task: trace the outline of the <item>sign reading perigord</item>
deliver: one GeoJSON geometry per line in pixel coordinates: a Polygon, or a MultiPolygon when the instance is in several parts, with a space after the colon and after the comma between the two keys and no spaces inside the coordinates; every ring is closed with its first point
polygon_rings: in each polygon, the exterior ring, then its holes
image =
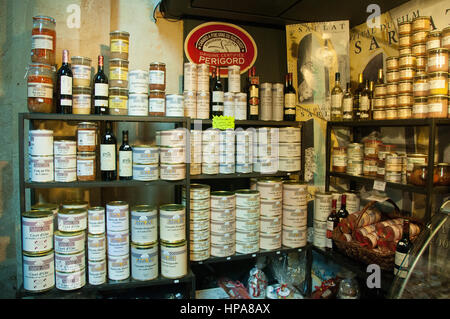
{"type": "Polygon", "coordinates": [[[187,36],[185,40],[184,47],[185,53],[189,61],[195,63],[199,64],[203,63],[212,66],[221,66],[221,76],[227,76],[227,66],[232,65],[236,65],[240,66],[240,74],[244,73],[255,63],[257,56],[257,47],[255,42],[249,33],[237,25],[221,22],[208,22],[200,25],[193,29],[187,36]]]}

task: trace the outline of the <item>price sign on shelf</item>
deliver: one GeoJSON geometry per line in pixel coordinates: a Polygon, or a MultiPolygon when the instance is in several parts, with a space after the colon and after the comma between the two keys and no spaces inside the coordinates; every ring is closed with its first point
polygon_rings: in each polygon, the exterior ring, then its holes
{"type": "Polygon", "coordinates": [[[235,127],[235,121],[234,117],[224,116],[213,116],[212,123],[212,127],[216,129],[224,130],[229,129],[234,129],[235,127]]]}
{"type": "Polygon", "coordinates": [[[375,180],[374,182],[373,189],[376,190],[383,192],[385,191],[386,186],[386,182],[384,181],[379,180],[375,180]]]}

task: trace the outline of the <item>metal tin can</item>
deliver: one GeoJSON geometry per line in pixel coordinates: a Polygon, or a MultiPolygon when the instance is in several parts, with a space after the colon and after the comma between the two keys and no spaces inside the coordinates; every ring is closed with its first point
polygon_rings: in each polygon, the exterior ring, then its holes
{"type": "MultiPolygon", "coordinates": [[[[256,218],[257,219],[246,219],[236,218],[235,227],[236,230],[251,231],[258,231],[260,227],[260,219],[256,218]]],[[[265,217],[261,217],[262,220],[266,218],[265,217]]]]}
{"type": "Polygon", "coordinates": [[[259,241],[259,231],[250,231],[236,230],[235,235],[235,240],[237,241],[246,242],[250,242],[259,241]]]}
{"type": "Polygon", "coordinates": [[[317,220],[322,221],[326,221],[331,211],[332,198],[332,194],[330,192],[327,192],[323,193],[317,193],[315,194],[314,205],[314,219],[317,220]]]}
{"type": "Polygon", "coordinates": [[[209,238],[204,240],[198,241],[190,241],[190,251],[202,251],[210,248],[210,240],[209,238]]]}
{"type": "Polygon", "coordinates": [[[282,220],[282,216],[260,216],[260,233],[277,233],[281,232],[282,220]]]}
{"type": "Polygon", "coordinates": [[[229,65],[228,68],[228,92],[232,92],[234,93],[241,92],[240,70],[240,65],[229,65]]]}
{"type": "Polygon", "coordinates": [[[346,192],[344,193],[346,196],[346,207],[350,215],[351,214],[355,212],[360,211],[360,199],[357,193],[353,192],[346,192]]]}
{"type": "Polygon", "coordinates": [[[85,268],[85,252],[83,249],[81,252],[69,254],[63,254],[55,253],[55,268],[56,272],[62,272],[67,273],[76,272],[81,270],[85,268]]]}
{"type": "Polygon", "coordinates": [[[169,94],[167,95],[166,96],[166,116],[180,117],[184,117],[184,96],[179,94],[169,94]]]}
{"type": "Polygon", "coordinates": [[[86,236],[84,231],[70,233],[57,231],[54,234],[55,253],[60,254],[69,254],[78,253],[85,250],[85,244],[86,236]]]}
{"type": "Polygon", "coordinates": [[[307,242],[307,227],[305,226],[301,228],[297,228],[285,226],[283,226],[282,235],[282,242],[283,246],[294,248],[302,247],[306,246],[307,242]]]}
{"type": "Polygon", "coordinates": [[[255,207],[255,206],[259,207],[260,203],[260,198],[259,191],[255,190],[246,189],[242,189],[235,192],[236,196],[236,206],[243,207],[255,207]]]}
{"type": "Polygon", "coordinates": [[[67,168],[65,169],[55,169],[54,172],[54,180],[57,182],[72,182],[77,180],[77,169],[75,168],[67,168]]]}
{"type": "Polygon", "coordinates": [[[260,214],[260,205],[253,207],[241,207],[237,206],[235,212],[236,218],[247,219],[252,219],[259,218],[260,214]]]}
{"type": "MultiPolygon", "coordinates": [[[[128,73],[128,79],[129,93],[132,94],[148,94],[149,86],[149,72],[146,70],[130,70],[128,73]]],[[[148,108],[147,111],[148,113],[148,108]]]]}
{"type": "Polygon", "coordinates": [[[299,157],[287,158],[280,157],[279,160],[279,169],[280,171],[289,172],[293,172],[300,171],[301,167],[301,158],[299,157]]]}
{"type": "Polygon", "coordinates": [[[133,116],[147,116],[149,112],[149,102],[148,95],[147,93],[143,94],[134,93],[130,93],[128,97],[128,115],[133,116]]]}
{"type": "Polygon", "coordinates": [[[105,215],[105,209],[106,208],[98,206],[100,207],[90,207],[88,210],[88,232],[91,234],[101,234],[105,233],[106,226],[105,215]]]}
{"type": "Polygon", "coordinates": [[[129,243],[130,241],[128,228],[127,230],[119,231],[107,231],[107,252],[108,256],[122,256],[128,254],[129,254],[129,243]]]}
{"type": "Polygon", "coordinates": [[[321,248],[327,247],[326,246],[326,222],[320,222],[325,224],[325,228],[322,227],[318,229],[314,228],[313,242],[314,246],[321,248]]]}
{"type": "Polygon", "coordinates": [[[202,164],[200,163],[191,163],[190,168],[190,175],[200,175],[202,172],[202,164]]]}
{"type": "Polygon", "coordinates": [[[202,163],[201,165],[202,173],[206,175],[212,175],[219,174],[219,164],[217,163],[202,163]]]}
{"type": "Polygon", "coordinates": [[[210,250],[208,247],[208,249],[200,251],[190,251],[190,260],[193,261],[202,261],[207,259],[210,258],[210,250]]]}
{"type": "Polygon", "coordinates": [[[53,155],[49,156],[29,156],[29,177],[32,182],[50,182],[54,180],[54,160],[53,155]]]}
{"type": "Polygon", "coordinates": [[[187,62],[185,63],[184,64],[184,90],[193,91],[197,91],[197,64],[191,62],[187,62]]]}
{"type": "Polygon", "coordinates": [[[204,220],[198,219],[196,220],[190,219],[190,232],[202,231],[203,230],[208,229],[210,221],[209,219],[202,219],[204,220]]]}
{"type": "Polygon", "coordinates": [[[235,230],[235,222],[234,220],[226,221],[219,221],[211,220],[210,225],[211,232],[220,233],[227,233],[231,232],[235,230]]]}
{"type": "Polygon", "coordinates": [[[259,180],[257,183],[257,189],[260,193],[260,198],[263,199],[281,199],[282,197],[282,184],[281,180],[277,179],[267,179],[263,180],[259,180]]]}
{"type": "Polygon", "coordinates": [[[303,227],[307,225],[307,206],[287,206],[283,205],[283,207],[282,222],[283,226],[294,227],[298,228],[299,227],[303,227]]]}
{"type": "Polygon", "coordinates": [[[127,202],[123,201],[113,201],[106,204],[106,224],[107,232],[112,232],[128,230],[129,228],[129,206],[127,202]]]}
{"type": "MultiPolygon", "coordinates": [[[[190,199],[193,200],[209,199],[210,197],[210,186],[205,184],[190,184],[190,199]]],[[[186,188],[187,187],[183,186],[182,191],[182,197],[186,198],[186,188]]]]}
{"type": "Polygon", "coordinates": [[[186,129],[182,128],[177,128],[179,129],[174,129],[162,131],[158,131],[157,134],[157,145],[183,146],[187,145],[186,144],[186,129]]]}
{"type": "Polygon", "coordinates": [[[281,236],[281,232],[277,233],[260,233],[259,241],[260,249],[271,250],[280,249],[281,247],[282,241],[281,236]]]}
{"type": "Polygon", "coordinates": [[[173,279],[184,277],[187,273],[187,244],[185,240],[179,243],[167,243],[161,240],[161,275],[166,278],[173,279]]]}
{"type": "Polygon", "coordinates": [[[255,253],[259,251],[259,241],[250,242],[246,242],[236,241],[236,249],[235,247],[236,253],[246,254],[250,254],[255,253]]]}
{"type": "Polygon", "coordinates": [[[156,242],[158,238],[158,225],[157,210],[154,206],[146,205],[138,205],[131,208],[131,242],[135,244],[142,245],[147,245],[156,242]]]}
{"type": "Polygon", "coordinates": [[[210,239],[210,243],[216,245],[231,245],[235,243],[236,237],[236,232],[232,231],[232,232],[221,233],[211,232],[210,239]]]}
{"type": "Polygon", "coordinates": [[[123,256],[112,256],[108,254],[108,276],[109,280],[116,281],[125,280],[129,278],[130,276],[130,267],[129,254],[127,254],[123,256]]]}
{"type": "Polygon", "coordinates": [[[181,164],[186,162],[186,154],[185,147],[177,147],[161,146],[160,149],[160,162],[164,164],[181,164]]]}
{"type": "Polygon", "coordinates": [[[237,163],[235,166],[236,173],[251,173],[253,170],[253,165],[251,163],[245,164],[247,163],[237,163]]]}
{"type": "Polygon", "coordinates": [[[72,201],[67,201],[63,202],[62,207],[62,209],[88,209],[88,203],[87,201],[79,200],[70,200],[72,201]]]}
{"type": "Polygon", "coordinates": [[[279,143],[278,147],[279,151],[279,157],[288,157],[286,158],[300,157],[301,155],[301,144],[299,143],[279,143]]]}
{"type": "Polygon", "coordinates": [[[62,272],[56,271],[55,274],[55,278],[56,288],[62,290],[68,291],[75,290],[82,288],[86,283],[86,278],[85,269],[83,269],[78,271],[69,273],[62,272]]]}
{"type": "Polygon", "coordinates": [[[235,208],[236,203],[235,205],[236,196],[234,192],[222,191],[213,191],[215,192],[211,192],[210,196],[211,200],[211,208],[213,209],[218,208],[216,209],[235,208]]]}
{"type": "Polygon", "coordinates": [[[28,253],[43,253],[53,250],[53,245],[54,219],[53,212],[49,210],[33,210],[22,213],[22,250],[28,253]]]}
{"type": "Polygon", "coordinates": [[[104,260],[95,261],[91,260],[88,261],[88,283],[91,285],[100,285],[106,283],[107,269],[106,260],[102,259],[104,260]]]}
{"type": "Polygon", "coordinates": [[[260,206],[260,214],[263,216],[281,216],[282,212],[282,199],[261,199],[260,206]]]}
{"type": "Polygon", "coordinates": [[[66,140],[57,140],[53,142],[54,155],[76,155],[76,141],[66,140]]]}
{"type": "Polygon", "coordinates": [[[194,221],[199,220],[203,220],[208,219],[209,221],[210,215],[210,210],[208,207],[207,209],[201,210],[192,210],[191,208],[190,215],[190,220],[194,221]]]}
{"type": "Polygon", "coordinates": [[[158,164],[159,162],[159,148],[154,146],[140,145],[137,145],[133,146],[133,164],[158,164]]]}
{"type": "Polygon", "coordinates": [[[31,206],[31,210],[46,211],[51,211],[53,215],[53,229],[54,231],[57,230],[57,218],[59,209],[59,205],[58,204],[50,203],[38,203],[31,206]]]}
{"type": "Polygon", "coordinates": [[[133,178],[134,180],[143,181],[153,181],[158,180],[159,176],[159,168],[158,164],[134,164],[133,162],[133,178]]]}
{"type": "Polygon", "coordinates": [[[131,245],[131,277],[136,280],[142,281],[151,280],[157,278],[159,273],[158,262],[158,247],[157,242],[149,245],[137,245],[133,243],[131,245]]]}
{"type": "Polygon", "coordinates": [[[160,176],[161,180],[169,180],[171,181],[182,180],[186,178],[186,165],[184,164],[161,164],[160,167],[160,176]]]}
{"type": "Polygon", "coordinates": [[[291,182],[283,182],[283,205],[292,206],[298,206],[296,205],[302,206],[307,205],[307,194],[308,196],[307,184],[302,182],[291,182]]]}
{"type": "Polygon", "coordinates": [[[88,256],[88,260],[91,261],[100,261],[105,259],[106,257],[106,235],[104,234],[88,234],[87,246],[88,256]]]}
{"type": "Polygon", "coordinates": [[[196,118],[197,110],[196,96],[196,92],[194,91],[188,91],[186,89],[183,93],[184,99],[184,115],[185,117],[196,118]]]}
{"type": "Polygon", "coordinates": [[[235,172],[235,165],[234,163],[228,164],[229,163],[225,164],[221,163],[219,165],[219,173],[222,174],[234,174],[235,172]]]}
{"type": "Polygon", "coordinates": [[[53,146],[54,148],[53,131],[51,130],[30,130],[29,133],[28,146],[29,144],[28,154],[32,156],[49,156],[54,154],[53,146]]]}
{"type": "Polygon", "coordinates": [[[87,229],[87,210],[82,208],[76,209],[70,209],[64,208],[59,211],[58,216],[58,230],[65,232],[75,232],[87,229]]]}
{"type": "Polygon", "coordinates": [[[197,64],[197,90],[200,91],[209,91],[210,78],[209,75],[210,71],[210,67],[208,64],[200,63],[202,64],[197,64]]]}
{"type": "Polygon", "coordinates": [[[186,239],[186,219],[185,206],[177,204],[168,204],[160,206],[160,212],[159,216],[160,237],[161,241],[168,243],[177,243],[186,239]]]}
{"type": "Polygon", "coordinates": [[[232,221],[236,218],[235,212],[235,208],[230,208],[220,209],[212,208],[210,211],[210,219],[215,222],[219,222],[232,221]]]}
{"type": "Polygon", "coordinates": [[[211,249],[210,247],[211,253],[210,251],[211,256],[220,257],[226,257],[231,256],[235,254],[235,244],[227,245],[215,245],[211,244],[211,249]]]}
{"type": "Polygon", "coordinates": [[[42,292],[47,291],[51,289],[55,286],[55,277],[54,254],[53,250],[48,252],[33,254],[23,252],[22,259],[23,257],[23,286],[26,291],[35,292],[42,292]]]}
{"type": "Polygon", "coordinates": [[[301,141],[301,129],[297,127],[284,127],[279,129],[279,139],[280,143],[300,143],[301,141]]]}
{"type": "Polygon", "coordinates": [[[190,240],[193,241],[197,241],[204,240],[210,238],[210,228],[208,224],[208,228],[203,230],[193,232],[191,231],[189,235],[190,240]]]}

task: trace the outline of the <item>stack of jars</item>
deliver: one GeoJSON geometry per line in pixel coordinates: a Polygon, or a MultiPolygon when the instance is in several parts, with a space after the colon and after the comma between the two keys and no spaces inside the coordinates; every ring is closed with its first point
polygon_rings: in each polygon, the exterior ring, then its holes
{"type": "Polygon", "coordinates": [[[220,257],[227,257],[235,254],[236,248],[236,195],[234,192],[222,191],[215,191],[210,194],[211,204],[210,226],[211,246],[211,256],[220,257]]]}
{"type": "Polygon", "coordinates": [[[245,130],[239,129],[235,130],[236,140],[236,173],[251,173],[253,170],[253,144],[254,130],[250,128],[245,130]]]}
{"type": "Polygon", "coordinates": [[[386,156],[395,153],[395,145],[381,144],[379,147],[378,151],[377,172],[376,177],[384,180],[385,176],[385,164],[386,156]]]}
{"type": "Polygon", "coordinates": [[[106,282],[107,265],[106,258],[106,228],[105,207],[90,207],[88,210],[88,238],[87,242],[88,258],[88,281],[90,285],[99,285],[106,282]]]}
{"type": "Polygon", "coordinates": [[[385,181],[395,183],[402,183],[405,178],[406,180],[406,175],[404,175],[404,171],[405,167],[406,157],[398,154],[399,153],[390,154],[386,155],[385,162],[385,181]]]}
{"type": "Polygon", "coordinates": [[[200,130],[191,130],[190,133],[190,174],[193,175],[198,175],[202,173],[202,131],[200,130]]]}
{"type": "Polygon", "coordinates": [[[219,174],[231,174],[235,173],[235,165],[236,161],[235,156],[235,131],[231,129],[220,131],[219,136],[219,174]]]}
{"type": "MultiPolygon", "coordinates": [[[[110,33],[110,49],[109,72],[109,115],[128,115],[128,67],[129,63],[128,59],[129,51],[129,33],[125,31],[114,31],[110,33]]],[[[74,86],[75,84],[75,73],[74,75],[74,86]]]]}
{"type": "Polygon", "coordinates": [[[56,84],[55,50],[56,46],[55,18],[44,16],[35,16],[33,19],[33,25],[31,41],[31,62],[28,68],[27,75],[27,90],[28,94],[27,98],[28,110],[32,112],[51,113],[55,111],[53,95],[56,84]]]}
{"type": "Polygon", "coordinates": [[[29,130],[29,147],[28,151],[29,155],[29,179],[33,182],[52,182],[54,179],[54,163],[53,130],[29,130]]]}
{"type": "Polygon", "coordinates": [[[128,74],[128,90],[129,94],[128,99],[128,115],[135,116],[148,116],[149,110],[148,104],[149,78],[149,72],[145,70],[131,70],[128,74]]]}
{"type": "Polygon", "coordinates": [[[236,191],[236,252],[238,253],[249,254],[257,252],[259,248],[260,212],[260,194],[258,190],[244,189],[236,191]],[[253,238],[253,240],[248,240],[249,238],[253,238]]]}
{"type": "Polygon", "coordinates": [[[160,176],[161,180],[167,180],[172,181],[181,180],[186,177],[186,151],[187,135],[186,130],[182,129],[171,129],[173,130],[157,131],[157,143],[160,147],[160,176]]]}
{"type": "Polygon", "coordinates": [[[261,203],[260,214],[260,248],[263,249],[269,250],[280,249],[282,242],[281,236],[282,226],[282,212],[283,190],[282,181],[279,179],[261,179],[257,181],[256,187],[260,194],[261,203]]]}
{"type": "Polygon", "coordinates": [[[166,88],[166,67],[165,63],[159,62],[151,62],[149,68],[149,94],[148,107],[149,105],[148,114],[151,116],[164,116],[166,113],[166,96],[165,92],[166,88]]]}
{"type": "Polygon", "coordinates": [[[96,176],[96,158],[97,136],[97,127],[96,123],[88,122],[80,122],[77,127],[77,180],[82,181],[90,181],[95,180],[96,176]]]}
{"type": "Polygon", "coordinates": [[[185,116],[201,119],[209,119],[210,94],[209,89],[209,65],[205,64],[196,64],[192,62],[186,62],[184,65],[184,89],[183,94],[185,103],[184,112],[185,116]]]}
{"type": "Polygon", "coordinates": [[[272,87],[273,89],[272,83],[261,83],[260,88],[260,114],[259,119],[264,121],[271,120],[272,118],[273,106],[272,91],[272,87]]]}
{"type": "Polygon", "coordinates": [[[158,180],[159,176],[159,147],[150,145],[133,145],[132,150],[132,160],[133,170],[132,177],[134,180],[147,181],[151,181],[158,180]]]}
{"type": "Polygon", "coordinates": [[[285,182],[283,184],[283,197],[282,228],[282,242],[283,246],[295,248],[305,246],[307,242],[307,183],[285,182]]]}
{"type": "Polygon", "coordinates": [[[364,151],[363,174],[365,176],[371,176],[375,177],[377,175],[378,163],[378,154],[380,146],[382,143],[382,141],[376,138],[369,138],[364,141],[364,151]]]}
{"type": "Polygon", "coordinates": [[[92,74],[91,69],[91,65],[92,61],[89,57],[79,56],[71,56],[71,66],[73,75],[72,100],[72,114],[91,114],[91,95],[92,97],[91,82],[92,74]]]}
{"type": "Polygon", "coordinates": [[[327,223],[327,219],[332,209],[332,201],[333,197],[332,193],[328,192],[320,193],[319,192],[315,194],[314,203],[314,212],[313,216],[314,220],[313,222],[314,232],[313,243],[316,247],[320,247],[322,248],[326,247],[326,237],[327,223]]]}
{"type": "MultiPolygon", "coordinates": [[[[202,184],[191,184],[190,189],[190,260],[195,261],[199,261],[204,260],[210,257],[210,186],[202,184]]],[[[183,199],[182,203],[186,203],[186,190],[184,186],[182,195],[183,199]]]]}
{"type": "Polygon", "coordinates": [[[264,127],[256,129],[256,132],[254,142],[254,146],[255,146],[253,154],[255,154],[253,170],[256,172],[269,174],[277,172],[279,168],[279,155],[278,151],[279,133],[279,128],[264,127]]]}
{"type": "Polygon", "coordinates": [[[55,167],[54,177],[56,182],[71,182],[77,180],[77,149],[75,141],[67,140],[59,140],[54,142],[54,169],[55,167]]]}
{"type": "Polygon", "coordinates": [[[216,129],[208,129],[202,132],[202,174],[219,174],[220,152],[220,131],[216,129]]]}
{"type": "Polygon", "coordinates": [[[364,149],[364,145],[361,143],[350,143],[347,147],[347,166],[346,173],[352,175],[362,175],[363,171],[364,149]]]}
{"type": "Polygon", "coordinates": [[[285,127],[279,129],[279,141],[278,145],[279,165],[279,170],[286,172],[293,172],[300,171],[301,167],[301,132],[300,128],[294,127],[285,127]]]}

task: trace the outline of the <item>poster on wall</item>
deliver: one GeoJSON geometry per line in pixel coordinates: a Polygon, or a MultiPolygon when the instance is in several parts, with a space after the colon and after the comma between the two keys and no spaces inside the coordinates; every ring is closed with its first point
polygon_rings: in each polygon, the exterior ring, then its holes
{"type": "Polygon", "coordinates": [[[221,67],[221,76],[227,76],[227,66],[234,65],[240,66],[240,73],[243,74],[254,65],[257,57],[257,47],[255,42],[251,35],[241,27],[233,24],[221,22],[208,22],[199,25],[189,32],[184,43],[184,49],[187,59],[191,62],[199,64],[203,63],[208,65],[221,67]]]}

